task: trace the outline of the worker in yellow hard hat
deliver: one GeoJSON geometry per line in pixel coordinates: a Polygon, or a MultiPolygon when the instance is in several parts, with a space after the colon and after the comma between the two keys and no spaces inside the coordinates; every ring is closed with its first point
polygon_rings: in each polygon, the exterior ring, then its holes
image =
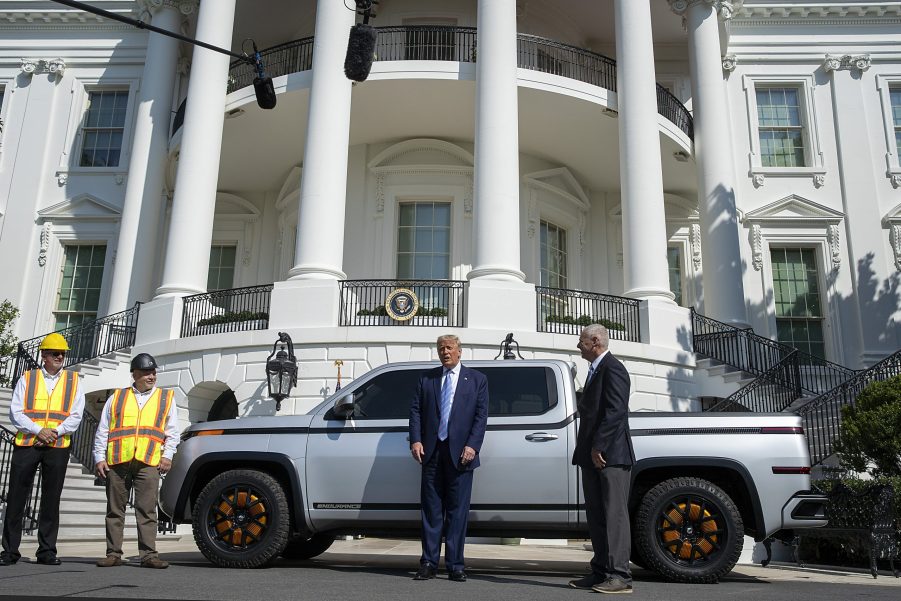
{"type": "Polygon", "coordinates": [[[21,556],[19,550],[25,505],[39,465],[42,472],[40,513],[36,559],[39,564],[59,565],[56,544],[59,522],[59,505],[69,458],[70,437],[80,424],[84,408],[84,396],[76,372],[62,370],[69,347],[63,335],[51,333],[42,340],[39,348],[43,367],[25,372],[19,379],[14,390],[10,410],[10,421],[17,430],[10,468],[8,497],[2,532],[2,551],[0,555],[0,567],[16,563],[21,556]]]}

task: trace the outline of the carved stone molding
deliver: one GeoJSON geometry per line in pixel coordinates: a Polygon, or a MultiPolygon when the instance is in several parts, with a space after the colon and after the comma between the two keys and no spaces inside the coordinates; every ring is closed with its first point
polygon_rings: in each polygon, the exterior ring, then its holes
{"type": "Polygon", "coordinates": [[[163,7],[168,7],[176,9],[182,14],[187,16],[193,13],[199,4],[198,0],[138,0],[137,4],[142,9],[151,13],[158,10],[163,7]]]}
{"type": "Polygon", "coordinates": [[[871,58],[869,54],[857,55],[847,55],[839,56],[827,54],[824,60],[823,65],[824,70],[828,72],[839,70],[849,70],[856,69],[861,71],[865,71],[869,69],[871,65],[871,58]]]}
{"type": "Polygon", "coordinates": [[[471,215],[473,211],[474,183],[473,175],[467,173],[466,180],[466,185],[464,189],[464,194],[463,201],[465,213],[471,215]]]}
{"type": "Polygon", "coordinates": [[[892,224],[890,230],[890,241],[892,246],[896,270],[901,271],[901,224],[892,224]]]}
{"type": "Polygon", "coordinates": [[[890,175],[890,180],[893,187],[897,190],[901,185],[901,173],[894,173],[890,175]]]}
{"type": "Polygon", "coordinates": [[[732,54],[728,54],[722,57],[722,66],[723,70],[727,72],[731,72],[735,70],[737,63],[737,59],[736,55],[732,54]]]}
{"type": "Polygon", "coordinates": [[[47,260],[47,254],[49,250],[50,242],[52,234],[52,222],[46,220],[40,234],[40,243],[38,261],[39,267],[45,267],[47,260]]]}
{"type": "Polygon", "coordinates": [[[761,271],[763,264],[763,255],[762,232],[762,227],[758,224],[752,224],[751,229],[752,260],[753,268],[757,271],[761,271]]]}
{"type": "Polygon", "coordinates": [[[66,68],[66,64],[64,60],[60,58],[52,59],[29,59],[21,58],[20,70],[27,75],[40,74],[45,73],[58,75],[61,79],[66,68]]]}
{"type": "Polygon", "coordinates": [[[179,57],[176,68],[178,73],[185,76],[189,75],[191,66],[191,59],[188,57],[179,57]]]}
{"type": "Polygon", "coordinates": [[[68,171],[58,171],[56,174],[57,181],[59,186],[63,186],[67,184],[69,176],[68,171]]]}
{"type": "Polygon", "coordinates": [[[730,20],[734,15],[737,10],[741,8],[744,0],[668,0],[671,8],[677,15],[683,16],[692,5],[702,3],[712,7],[723,20],[730,20]]]}
{"type": "Polygon", "coordinates": [[[822,187],[825,183],[825,175],[823,174],[815,174],[813,177],[813,182],[815,187],[818,188],[822,187]]]}
{"type": "Polygon", "coordinates": [[[838,224],[828,224],[827,234],[831,257],[833,268],[836,269],[840,268],[841,257],[840,228],[838,224]]]}
{"type": "Polygon", "coordinates": [[[690,237],[690,244],[692,261],[695,269],[700,269],[702,261],[701,246],[701,232],[699,224],[691,224],[689,231],[690,237]]]}
{"type": "Polygon", "coordinates": [[[530,239],[534,238],[540,221],[540,217],[537,194],[534,190],[530,190],[530,197],[528,203],[527,213],[528,223],[527,234],[530,239]]]}
{"type": "Polygon", "coordinates": [[[579,252],[580,256],[584,256],[585,252],[586,238],[587,216],[584,211],[579,211],[578,224],[579,246],[579,252]]]}
{"type": "Polygon", "coordinates": [[[385,174],[381,173],[376,176],[376,212],[381,214],[384,213],[385,199],[384,185],[385,181],[385,174]]]}
{"type": "Polygon", "coordinates": [[[765,175],[761,173],[752,173],[752,179],[753,185],[757,188],[762,187],[765,182],[765,175]]]}

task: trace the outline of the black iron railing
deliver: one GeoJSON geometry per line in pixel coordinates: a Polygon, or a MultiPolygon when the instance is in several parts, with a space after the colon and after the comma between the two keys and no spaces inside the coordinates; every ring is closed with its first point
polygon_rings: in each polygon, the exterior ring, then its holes
{"type": "Polygon", "coordinates": [[[797,413],[802,417],[811,457],[812,465],[817,465],[832,454],[833,442],[838,436],[841,430],[841,409],[845,406],[852,405],[862,390],[871,383],[886,380],[901,374],[901,350],[869,368],[858,373],[838,386],[801,407],[797,413]]]}
{"type": "Polygon", "coordinates": [[[82,419],[77,430],[72,434],[70,448],[70,457],[76,460],[85,468],[91,472],[94,472],[94,458],[93,451],[94,441],[99,423],[98,419],[86,411],[83,411],[82,419]]]}
{"type": "MultiPolygon", "coordinates": [[[[313,36],[302,39],[288,42],[263,50],[261,54],[267,75],[273,78],[293,73],[298,73],[312,68],[313,36]]],[[[256,74],[255,66],[242,61],[234,61],[230,65],[227,92],[230,93],[234,91],[251,85],[256,74]]]]}
{"type": "MultiPolygon", "coordinates": [[[[477,29],[470,27],[442,26],[379,26],[375,52],[377,61],[419,60],[469,62],[477,62],[477,29]]],[[[518,67],[557,75],[616,91],[616,63],[612,58],[553,40],[526,34],[517,34],[518,67]]],[[[309,70],[312,65],[313,39],[310,37],[278,45],[261,52],[267,73],[273,77],[309,70]]],[[[658,111],[693,139],[692,117],[685,107],[666,89],[657,85],[658,111]]],[[[230,66],[228,93],[251,85],[255,74],[253,66],[236,60],[230,66]]]]}
{"type": "Polygon", "coordinates": [[[794,372],[798,369],[796,349],[760,375],[747,385],[741,388],[728,397],[705,410],[713,412],[724,411],[779,412],[783,410],[802,395],[798,382],[800,380],[794,372]]]}
{"type": "MultiPolygon", "coordinates": [[[[15,434],[0,424],[0,503],[5,505],[8,501],[8,496],[10,480],[10,473],[12,454],[15,447],[15,434]]],[[[23,521],[23,532],[29,534],[36,529],[38,523],[41,485],[41,472],[39,467],[26,500],[23,521]]]]}
{"type": "Polygon", "coordinates": [[[606,326],[611,339],[640,342],[639,300],[635,299],[584,291],[536,286],[537,302],[537,331],[578,335],[586,325],[597,323],[606,326]]]}
{"type": "MultiPolygon", "coordinates": [[[[57,331],[67,340],[70,349],[66,354],[63,368],[86,361],[116,351],[133,346],[139,314],[140,303],[136,303],[134,307],[121,312],[57,331]]],[[[16,361],[13,373],[13,385],[26,370],[38,368],[40,353],[39,346],[45,335],[33,338],[18,343],[16,361]]]]}
{"type": "Polygon", "coordinates": [[[0,388],[10,386],[12,381],[15,364],[15,355],[11,355],[9,356],[0,356],[0,388]]]}
{"type": "Polygon", "coordinates": [[[184,297],[184,307],[181,326],[181,337],[186,337],[218,333],[260,330],[268,329],[270,301],[273,284],[268,284],[232,289],[221,290],[184,297]]]}
{"type": "Polygon", "coordinates": [[[340,282],[340,307],[339,326],[414,326],[465,327],[465,281],[443,280],[345,280],[340,282]],[[418,308],[412,318],[399,320],[391,318],[386,304],[390,295],[399,289],[407,289],[415,295],[419,303],[418,308]]]}
{"type": "Polygon", "coordinates": [[[695,352],[756,376],[768,374],[778,383],[786,388],[798,391],[798,396],[805,393],[815,395],[824,393],[852,377],[857,372],[843,366],[758,335],[751,329],[738,328],[702,315],[692,309],[693,347],[695,352]]]}

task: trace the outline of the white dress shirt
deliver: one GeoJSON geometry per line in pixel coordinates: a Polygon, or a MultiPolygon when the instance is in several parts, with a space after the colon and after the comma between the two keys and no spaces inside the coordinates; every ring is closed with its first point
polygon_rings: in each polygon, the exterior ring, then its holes
{"type": "MultiPolygon", "coordinates": [[[[29,434],[37,435],[41,430],[41,426],[37,424],[24,413],[25,378],[21,377],[18,381],[12,397],[10,408],[10,422],[17,430],[29,434]]],[[[76,395],[69,413],[69,417],[55,428],[56,432],[60,436],[71,434],[76,431],[82,419],[85,401],[80,379],[76,374],[76,395]]],[[[55,375],[50,375],[42,367],[41,369],[48,395],[51,395],[60,379],[62,370],[55,375]]]]}
{"type": "MultiPolygon", "coordinates": [[[[115,393],[106,400],[97,430],[94,445],[94,457],[95,465],[102,461],[106,461],[106,457],[111,417],[111,408],[115,393]]],[[[170,406],[168,416],[164,430],[166,435],[161,458],[172,459],[180,440],[180,430],[178,422],[176,402],[173,401],[170,406]]],[[[132,387],[131,391],[134,395],[140,408],[143,408],[153,393],[158,389],[154,387],[143,393],[132,387]]]]}
{"type": "Polygon", "coordinates": [[[609,349],[603,352],[590,364],[589,369],[589,373],[592,377],[586,377],[584,386],[588,387],[587,386],[594,377],[601,362],[605,356],[609,353],[609,349]]]}
{"type": "MultiPolygon", "coordinates": [[[[444,367],[442,373],[441,388],[443,388],[444,380],[450,372],[450,385],[451,389],[450,400],[448,408],[448,417],[452,409],[456,389],[461,369],[461,364],[459,361],[454,367],[449,370],[444,367]]],[[[439,403],[440,401],[440,395],[439,397],[439,403]]]]}

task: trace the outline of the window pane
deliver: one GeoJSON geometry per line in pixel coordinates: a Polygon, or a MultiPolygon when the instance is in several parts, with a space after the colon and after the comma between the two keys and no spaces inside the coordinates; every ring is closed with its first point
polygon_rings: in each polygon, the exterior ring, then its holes
{"type": "Polygon", "coordinates": [[[776,314],[777,337],[779,341],[816,356],[824,356],[825,348],[823,337],[823,317],[822,298],[819,292],[819,277],[816,254],[812,248],[772,248],[771,253],[774,297],[776,314]]]}
{"type": "Polygon", "coordinates": [[[545,221],[540,221],[540,256],[539,285],[558,288],[567,288],[567,264],[566,231],[555,224],[545,221]]]}
{"type": "Polygon", "coordinates": [[[90,167],[117,166],[120,159],[125,120],[127,112],[128,91],[89,91],[87,109],[83,122],[81,160],[80,165],[90,167]]]}
{"type": "Polygon", "coordinates": [[[55,314],[57,329],[96,319],[100,298],[106,249],[105,245],[68,245],[65,249],[55,314]]]}
{"type": "Polygon", "coordinates": [[[667,258],[669,273],[669,278],[670,290],[675,296],[675,302],[682,307],[682,276],[681,249],[678,247],[669,247],[667,250],[667,258]]]}
{"type": "Polygon", "coordinates": [[[209,291],[230,289],[234,287],[234,276],[236,257],[236,246],[216,245],[211,247],[208,275],[207,290],[209,291]]]}
{"type": "Polygon", "coordinates": [[[411,202],[400,204],[398,214],[397,277],[413,279],[448,279],[450,271],[449,261],[450,255],[450,221],[451,204],[446,202],[411,202]]]}
{"type": "Polygon", "coordinates": [[[385,373],[375,378],[353,393],[355,405],[353,418],[358,419],[409,419],[410,406],[416,392],[417,383],[423,372],[415,370],[399,370],[385,373]]]}
{"type": "Polygon", "coordinates": [[[528,415],[538,415],[544,413],[557,404],[556,381],[553,372],[550,368],[537,367],[531,368],[487,367],[475,368],[487,376],[488,381],[489,401],[489,416],[528,415]]]}
{"type": "Polygon", "coordinates": [[[756,91],[758,107],[758,125],[761,153],[761,165],[773,167],[805,166],[804,137],[804,130],[801,111],[799,90],[795,88],[763,88],[756,91]]]}

